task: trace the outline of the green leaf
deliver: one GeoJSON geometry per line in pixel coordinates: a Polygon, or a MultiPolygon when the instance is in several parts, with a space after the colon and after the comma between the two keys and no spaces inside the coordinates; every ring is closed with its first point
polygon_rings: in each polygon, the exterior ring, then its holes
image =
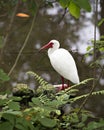
{"type": "Polygon", "coordinates": [[[7,113],[4,113],[2,116],[3,118],[7,120],[13,125],[14,125],[15,120],[15,116],[11,114],[7,113]]]}
{"type": "Polygon", "coordinates": [[[19,130],[35,130],[31,122],[26,120],[23,118],[16,118],[16,123],[15,127],[19,130]]]}
{"type": "Polygon", "coordinates": [[[90,122],[88,125],[86,130],[90,130],[99,129],[100,130],[101,127],[104,127],[104,122],[100,124],[99,122],[90,122]]]}
{"type": "Polygon", "coordinates": [[[26,128],[21,124],[16,124],[15,127],[19,130],[26,130],[26,128]]]}
{"type": "Polygon", "coordinates": [[[59,2],[63,8],[66,8],[68,6],[69,2],[69,0],[59,0],[59,2]]]}
{"type": "Polygon", "coordinates": [[[85,126],[86,125],[82,122],[78,123],[77,127],[81,129],[81,128],[85,126]]]}
{"type": "Polygon", "coordinates": [[[83,114],[82,112],[82,122],[85,122],[87,120],[88,116],[87,114],[83,114]]]}
{"type": "Polygon", "coordinates": [[[90,0],[73,0],[73,2],[81,8],[85,9],[85,10],[90,12],[91,11],[91,7],[89,1],[90,0]]]}
{"type": "Polygon", "coordinates": [[[71,121],[75,123],[79,122],[79,120],[78,116],[75,112],[73,113],[72,114],[71,121]]]}
{"type": "Polygon", "coordinates": [[[10,100],[17,101],[21,101],[23,99],[20,97],[13,96],[9,98],[10,100]]]}
{"type": "Polygon", "coordinates": [[[103,52],[104,52],[104,47],[99,48],[100,51],[103,52]]]}
{"type": "Polygon", "coordinates": [[[104,22],[104,18],[103,18],[99,21],[98,26],[101,26],[104,22]]]}
{"type": "Polygon", "coordinates": [[[40,118],[39,120],[42,125],[50,128],[54,127],[56,124],[56,120],[45,117],[46,118],[40,118]]]}
{"type": "Polygon", "coordinates": [[[92,49],[94,47],[92,46],[88,46],[86,50],[88,51],[92,49]]]}
{"type": "Polygon", "coordinates": [[[39,98],[32,98],[32,101],[34,104],[39,106],[42,105],[41,100],[40,102],[39,98]]]}
{"type": "Polygon", "coordinates": [[[5,111],[4,114],[10,114],[16,116],[16,115],[21,116],[22,115],[22,111],[15,111],[8,109],[10,110],[5,111]]]}
{"type": "Polygon", "coordinates": [[[73,1],[71,1],[68,7],[68,9],[72,16],[76,17],[74,18],[79,18],[80,16],[80,7],[76,5],[73,1]]]}
{"type": "Polygon", "coordinates": [[[8,122],[2,122],[4,123],[0,123],[0,130],[8,130],[6,129],[10,130],[13,130],[13,125],[8,122]]]}
{"type": "Polygon", "coordinates": [[[4,106],[7,102],[7,100],[5,99],[1,100],[0,98],[0,106],[4,106]]]}
{"type": "Polygon", "coordinates": [[[0,80],[4,82],[4,81],[8,81],[10,79],[8,75],[1,69],[0,70],[0,80]]]}
{"type": "Polygon", "coordinates": [[[104,39],[104,35],[102,35],[101,34],[100,39],[104,39]]]}
{"type": "Polygon", "coordinates": [[[20,110],[20,106],[18,102],[15,102],[13,101],[9,103],[8,106],[10,109],[15,110],[20,110]]]}
{"type": "Polygon", "coordinates": [[[63,100],[63,102],[58,100],[55,100],[47,102],[47,104],[46,105],[51,107],[56,108],[60,105],[61,105],[65,102],[63,100]]]}

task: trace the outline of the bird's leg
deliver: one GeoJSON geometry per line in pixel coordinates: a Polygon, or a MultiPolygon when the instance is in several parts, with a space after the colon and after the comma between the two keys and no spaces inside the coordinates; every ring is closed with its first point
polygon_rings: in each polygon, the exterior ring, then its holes
{"type": "Polygon", "coordinates": [[[70,87],[69,80],[68,80],[67,84],[67,88],[70,87]]]}
{"type": "Polygon", "coordinates": [[[62,90],[64,90],[64,79],[61,75],[62,83],[62,90]]]}

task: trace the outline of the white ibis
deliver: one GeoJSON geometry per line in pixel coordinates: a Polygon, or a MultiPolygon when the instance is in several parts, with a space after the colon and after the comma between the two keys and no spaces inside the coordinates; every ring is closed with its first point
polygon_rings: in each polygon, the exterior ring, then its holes
{"type": "MultiPolygon", "coordinates": [[[[60,46],[60,45],[59,41],[55,40],[51,40],[48,44],[45,45],[39,50],[48,49],[48,56],[50,60],[51,64],[56,71],[61,75],[62,79],[62,90],[66,88],[64,85],[64,78],[68,80],[69,82],[69,80],[75,84],[79,83],[79,78],[77,68],[74,60],[72,56],[67,50],[63,48],[59,48],[60,46]]],[[[69,83],[68,86],[69,88],[69,83]]]]}

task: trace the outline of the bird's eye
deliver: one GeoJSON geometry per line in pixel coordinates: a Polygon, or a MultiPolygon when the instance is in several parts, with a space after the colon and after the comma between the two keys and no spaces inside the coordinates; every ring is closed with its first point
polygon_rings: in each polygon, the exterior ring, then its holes
{"type": "Polygon", "coordinates": [[[50,42],[50,48],[53,48],[54,43],[52,42],[50,42]]]}

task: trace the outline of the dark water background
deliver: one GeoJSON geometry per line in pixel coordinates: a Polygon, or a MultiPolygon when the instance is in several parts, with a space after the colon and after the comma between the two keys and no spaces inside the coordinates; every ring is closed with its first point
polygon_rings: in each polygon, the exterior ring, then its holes
{"type": "MultiPolygon", "coordinates": [[[[72,17],[69,13],[66,13],[65,17],[61,20],[64,11],[58,4],[54,4],[54,8],[41,8],[34,24],[34,27],[27,44],[24,49],[16,66],[13,72],[10,77],[12,77],[11,78],[10,82],[4,84],[2,91],[5,91],[6,88],[10,89],[18,83],[26,83],[31,87],[33,88],[38,86],[38,84],[34,79],[30,79],[26,74],[27,71],[33,71],[40,75],[41,76],[47,81],[52,84],[57,84],[61,83],[61,80],[59,75],[54,71],[49,62],[49,60],[46,52],[39,53],[39,48],[53,39],[59,40],[60,44],[61,42],[61,47],[65,48],[70,51],[70,52],[73,56],[76,62],[80,79],[80,81],[84,80],[85,79],[93,77],[93,70],[90,66],[90,62],[91,63],[93,59],[92,55],[85,57],[86,52],[87,54],[86,48],[90,45],[92,45],[91,40],[93,39],[94,35],[94,15],[93,10],[92,8],[92,12],[88,13],[82,11],[81,16],[80,18],[76,20],[76,19],[72,17]]],[[[22,18],[16,17],[13,24],[9,37],[9,38],[4,48],[3,53],[1,56],[0,66],[3,68],[6,73],[8,73],[13,65],[18,54],[26,38],[28,32],[30,28],[33,17],[31,16],[28,18],[22,18]]],[[[90,97],[90,99],[86,105],[86,109],[93,111],[95,115],[103,117],[104,115],[104,109],[103,111],[104,105],[104,96],[100,95],[96,96],[90,97]]],[[[0,35],[2,38],[6,36],[8,25],[9,23],[11,18],[11,14],[6,15],[2,16],[3,12],[1,12],[0,23],[0,35]]],[[[87,93],[89,92],[92,85],[92,82],[91,82],[81,87],[80,88],[80,94],[87,93]]],[[[99,81],[95,90],[102,90],[104,87],[104,76],[102,76],[99,81]]],[[[103,13],[102,5],[103,7],[104,3],[102,2],[103,4],[99,4],[98,8],[99,14],[99,19],[101,19],[103,13]]],[[[102,28],[104,28],[104,24],[101,28],[97,28],[97,39],[99,39],[100,35],[104,34],[102,28]]],[[[101,72],[101,68],[98,68],[97,71],[96,76],[99,76],[101,72]]],[[[100,65],[104,65],[104,60],[102,60],[100,65]]],[[[25,5],[21,5],[24,6],[25,9],[25,5]]],[[[28,14],[28,9],[27,12],[28,14]]],[[[100,55],[99,53],[98,56],[100,55]]],[[[93,7],[93,3],[92,6],[93,7]]]]}

